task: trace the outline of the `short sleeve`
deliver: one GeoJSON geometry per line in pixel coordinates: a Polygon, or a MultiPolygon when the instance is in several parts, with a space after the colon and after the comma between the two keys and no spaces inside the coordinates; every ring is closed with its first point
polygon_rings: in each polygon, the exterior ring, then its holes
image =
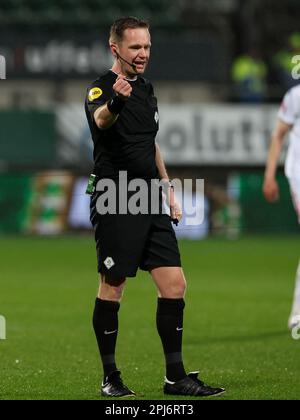
{"type": "Polygon", "coordinates": [[[97,109],[107,103],[113,95],[113,90],[108,80],[99,79],[92,83],[87,90],[87,94],[86,99],[87,107],[92,117],[97,109]]]}
{"type": "Polygon", "coordinates": [[[292,90],[290,90],[285,96],[281,105],[278,115],[279,119],[283,121],[285,123],[290,125],[294,125],[295,122],[299,111],[297,108],[295,99],[292,90]]]}

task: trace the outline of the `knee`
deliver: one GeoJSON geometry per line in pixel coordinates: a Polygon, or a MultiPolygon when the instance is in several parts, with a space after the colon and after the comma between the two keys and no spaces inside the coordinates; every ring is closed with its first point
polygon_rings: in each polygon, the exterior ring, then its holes
{"type": "Polygon", "coordinates": [[[164,297],[174,299],[180,299],[184,298],[186,291],[187,286],[186,281],[183,277],[179,276],[179,277],[173,279],[170,283],[168,288],[166,292],[167,296],[161,296],[164,297]]]}
{"type": "Polygon", "coordinates": [[[186,284],[186,280],[183,278],[182,278],[178,280],[174,288],[175,289],[176,297],[179,298],[183,298],[185,295],[187,286],[186,284]]]}
{"type": "Polygon", "coordinates": [[[124,291],[126,279],[123,279],[119,281],[110,282],[106,280],[102,280],[100,288],[99,297],[100,299],[105,300],[120,302],[122,299],[124,291]]]}

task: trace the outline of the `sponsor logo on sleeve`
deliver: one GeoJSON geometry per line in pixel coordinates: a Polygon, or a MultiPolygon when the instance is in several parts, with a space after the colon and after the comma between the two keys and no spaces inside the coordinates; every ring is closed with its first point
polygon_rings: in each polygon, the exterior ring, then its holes
{"type": "Polygon", "coordinates": [[[103,93],[103,91],[99,88],[95,87],[97,88],[92,88],[89,92],[88,98],[91,102],[99,98],[103,93]]]}

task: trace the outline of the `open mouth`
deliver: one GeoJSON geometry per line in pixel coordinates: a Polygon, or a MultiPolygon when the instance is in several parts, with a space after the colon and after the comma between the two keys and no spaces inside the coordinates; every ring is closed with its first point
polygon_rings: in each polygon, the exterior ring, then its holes
{"type": "Polygon", "coordinates": [[[134,62],[135,66],[139,68],[143,68],[146,64],[146,62],[134,62]]]}

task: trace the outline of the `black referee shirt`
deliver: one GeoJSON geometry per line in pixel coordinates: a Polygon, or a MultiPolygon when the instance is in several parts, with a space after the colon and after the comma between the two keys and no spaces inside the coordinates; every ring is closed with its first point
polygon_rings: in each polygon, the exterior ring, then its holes
{"type": "Polygon", "coordinates": [[[109,129],[104,130],[98,129],[93,117],[95,110],[109,101],[114,95],[113,87],[117,78],[117,74],[110,70],[95,81],[88,88],[85,106],[86,113],[94,144],[94,152],[95,170],[96,174],[102,178],[109,178],[116,179],[119,175],[119,171],[127,171],[128,175],[128,179],[136,178],[140,178],[148,180],[158,177],[158,172],[155,160],[155,139],[158,129],[158,114],[157,99],[155,98],[152,84],[144,78],[140,77],[133,81],[128,81],[131,85],[133,90],[130,97],[127,101],[117,120],[109,129]]]}

